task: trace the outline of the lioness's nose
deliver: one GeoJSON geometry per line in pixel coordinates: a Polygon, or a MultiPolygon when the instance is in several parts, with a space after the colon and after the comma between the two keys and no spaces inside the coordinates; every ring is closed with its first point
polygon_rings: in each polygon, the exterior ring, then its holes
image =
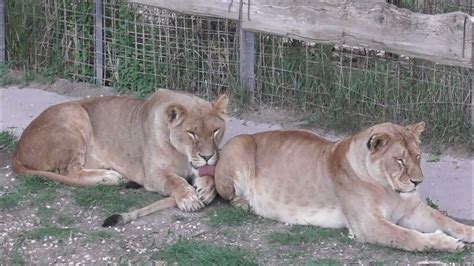
{"type": "Polygon", "coordinates": [[[199,154],[199,156],[205,160],[207,163],[208,161],[208,160],[212,158],[214,155],[207,156],[205,155],[199,154]]]}
{"type": "Polygon", "coordinates": [[[416,187],[422,182],[422,179],[410,179],[410,182],[414,184],[415,188],[416,187]]]}

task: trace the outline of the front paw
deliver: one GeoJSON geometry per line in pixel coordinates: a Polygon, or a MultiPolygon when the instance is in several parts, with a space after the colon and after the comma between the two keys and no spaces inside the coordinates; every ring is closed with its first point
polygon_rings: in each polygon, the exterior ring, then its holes
{"type": "Polygon", "coordinates": [[[183,187],[182,191],[174,195],[178,208],[183,211],[187,212],[192,211],[196,211],[204,207],[204,205],[198,197],[195,191],[191,186],[188,186],[184,188],[183,187]]]}
{"type": "Polygon", "coordinates": [[[464,243],[457,239],[447,235],[441,231],[439,230],[434,233],[430,234],[431,235],[432,245],[433,249],[454,252],[461,250],[464,248],[464,243]]]}
{"type": "Polygon", "coordinates": [[[118,172],[114,170],[103,170],[103,174],[102,179],[99,183],[105,185],[115,185],[120,184],[122,183],[124,179],[122,175],[118,172]]]}
{"type": "Polygon", "coordinates": [[[463,235],[459,238],[463,241],[469,243],[474,243],[474,227],[472,226],[465,226],[467,227],[464,231],[463,235]]]}
{"type": "Polygon", "coordinates": [[[210,204],[217,194],[215,186],[214,177],[209,175],[206,175],[201,177],[197,177],[194,181],[194,186],[196,190],[199,199],[206,205],[210,204]]]}

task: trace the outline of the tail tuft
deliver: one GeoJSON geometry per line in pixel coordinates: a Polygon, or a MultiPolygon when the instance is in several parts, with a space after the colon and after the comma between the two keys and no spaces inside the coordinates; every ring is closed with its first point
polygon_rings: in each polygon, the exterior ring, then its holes
{"type": "Polygon", "coordinates": [[[114,214],[105,219],[102,225],[104,227],[112,227],[117,225],[122,224],[124,223],[123,218],[124,217],[120,214],[114,214]]]}

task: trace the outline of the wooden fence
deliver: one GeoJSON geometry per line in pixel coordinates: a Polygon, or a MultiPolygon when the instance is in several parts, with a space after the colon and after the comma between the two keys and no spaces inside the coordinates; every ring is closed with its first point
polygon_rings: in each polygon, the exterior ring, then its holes
{"type": "MultiPolygon", "coordinates": [[[[261,32],[306,41],[335,44],[344,44],[386,51],[431,61],[442,64],[460,66],[474,69],[474,18],[466,13],[460,12],[432,15],[412,12],[406,9],[401,9],[380,0],[350,1],[334,0],[313,1],[309,0],[186,0],[129,0],[129,2],[153,6],[174,11],[202,16],[210,16],[240,21],[241,39],[240,74],[243,85],[253,92],[254,85],[251,81],[254,76],[253,70],[254,38],[251,32],[261,32]]],[[[474,126],[474,117],[473,98],[471,95],[471,121],[474,126]]],[[[470,89],[474,91],[474,78],[470,89]]]]}

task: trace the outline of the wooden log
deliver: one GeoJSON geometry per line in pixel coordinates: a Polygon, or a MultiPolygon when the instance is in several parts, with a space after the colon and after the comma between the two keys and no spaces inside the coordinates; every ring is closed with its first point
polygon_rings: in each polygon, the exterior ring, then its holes
{"type": "MultiPolygon", "coordinates": [[[[296,39],[322,43],[343,44],[382,50],[437,62],[442,64],[472,67],[471,60],[471,34],[464,34],[471,31],[471,23],[466,23],[471,16],[461,12],[454,12],[445,14],[431,15],[416,13],[384,3],[327,3],[309,0],[251,0],[249,20],[248,16],[243,16],[243,28],[247,30],[269,33],[296,39]]],[[[244,5],[243,10],[249,7],[244,5]]]]}

